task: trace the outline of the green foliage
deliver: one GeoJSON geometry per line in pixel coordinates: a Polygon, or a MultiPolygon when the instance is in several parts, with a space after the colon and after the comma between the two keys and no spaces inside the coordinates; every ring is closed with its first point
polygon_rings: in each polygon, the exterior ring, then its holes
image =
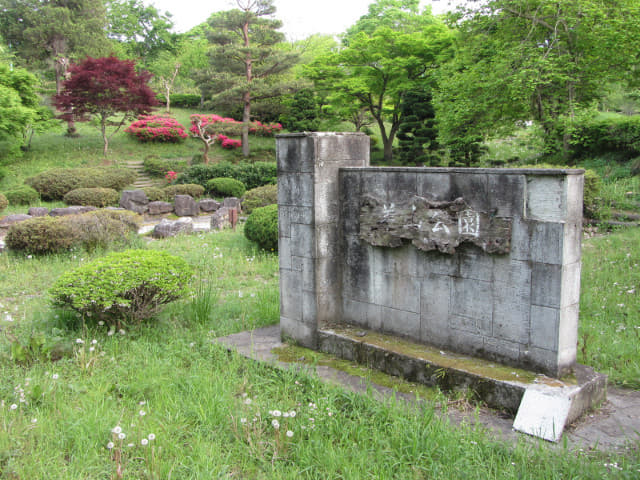
{"type": "Polygon", "coordinates": [[[70,191],[79,188],[109,188],[120,191],[135,181],[136,173],[127,168],[109,167],[93,167],[87,168],[55,169],[46,171],[33,177],[27,178],[24,182],[39,192],[43,200],[61,200],[70,191]]]}
{"type": "Polygon", "coordinates": [[[5,240],[9,249],[34,254],[49,254],[67,251],[74,247],[82,248],[88,251],[120,244],[127,244],[131,238],[131,234],[137,232],[140,224],[140,217],[133,212],[110,210],[98,210],[82,214],[57,217],[36,217],[15,224],[10,227],[5,240]]]}
{"type": "Polygon", "coordinates": [[[24,134],[29,125],[33,124],[36,120],[39,101],[36,92],[37,79],[34,75],[23,69],[15,69],[4,63],[0,63],[0,158],[10,154],[15,155],[20,152],[19,147],[24,143],[24,134]]]}
{"type": "Polygon", "coordinates": [[[30,205],[40,200],[40,196],[36,190],[26,185],[21,185],[5,192],[5,196],[8,201],[10,205],[30,205]]]}
{"type": "Polygon", "coordinates": [[[245,162],[241,162],[237,164],[233,164],[229,162],[220,162],[220,163],[204,165],[195,165],[189,168],[177,178],[177,183],[196,183],[205,186],[210,179],[224,177],[233,178],[243,183],[248,190],[263,185],[275,183],[277,175],[277,167],[275,163],[269,162],[257,162],[253,163],[245,162]]]}
{"type": "Polygon", "coordinates": [[[167,201],[167,197],[168,198],[166,189],[158,187],[143,187],[142,189],[150,202],[157,201],[167,201]]]}
{"type": "MultiPolygon", "coordinates": [[[[28,366],[45,361],[58,360],[63,356],[70,356],[72,353],[72,345],[70,341],[62,336],[60,331],[56,330],[53,335],[46,335],[42,332],[33,332],[25,339],[15,337],[11,338],[10,351],[11,359],[16,363],[23,366],[28,366]]],[[[37,390],[30,396],[35,399],[38,397],[37,390]]]]}
{"type": "MultiPolygon", "coordinates": [[[[201,96],[197,94],[170,94],[170,100],[171,106],[175,107],[186,108],[196,108],[200,106],[201,100],[201,96]]],[[[166,102],[166,98],[164,94],[158,94],[157,98],[160,103],[165,104],[166,102]]]]}
{"type": "Polygon", "coordinates": [[[273,204],[277,204],[277,185],[266,185],[249,190],[245,194],[242,203],[242,211],[249,215],[255,208],[262,207],[273,204]]]}
{"type": "Polygon", "coordinates": [[[208,181],[206,188],[213,196],[220,197],[235,197],[240,198],[245,194],[246,189],[243,183],[232,178],[220,177],[222,178],[215,178],[208,181]]]}
{"type": "Polygon", "coordinates": [[[8,202],[7,198],[1,192],[0,194],[0,212],[1,212],[6,209],[9,203],[8,202]]]}
{"type": "Polygon", "coordinates": [[[568,133],[571,138],[571,153],[573,157],[578,159],[609,154],[614,154],[619,161],[627,161],[636,157],[640,156],[640,115],[632,116],[609,115],[588,119],[581,123],[572,125],[568,133]]]}
{"type": "Polygon", "coordinates": [[[399,125],[398,134],[399,145],[398,154],[398,162],[404,165],[414,165],[437,166],[441,163],[437,153],[439,146],[437,140],[437,130],[435,126],[435,112],[432,102],[432,95],[430,90],[423,88],[407,91],[402,97],[400,108],[402,119],[399,125]]]}
{"type": "Polygon", "coordinates": [[[66,251],[76,244],[75,232],[70,222],[66,221],[66,217],[50,217],[36,217],[11,225],[8,230],[5,240],[7,247],[12,250],[21,251],[32,254],[45,254],[58,253],[66,251]]]}
{"type": "Polygon", "coordinates": [[[180,172],[184,171],[188,167],[188,163],[186,160],[178,159],[164,159],[153,156],[147,156],[143,162],[144,172],[153,177],[164,178],[168,171],[180,172]]]}
{"type": "Polygon", "coordinates": [[[314,131],[318,131],[320,126],[320,107],[316,98],[315,93],[312,89],[307,88],[296,92],[286,103],[287,110],[285,114],[281,115],[280,119],[284,128],[291,132],[314,131]]]}
{"type": "Polygon", "coordinates": [[[96,187],[94,188],[81,188],[72,190],[63,196],[63,201],[68,205],[94,206],[99,208],[116,205],[118,203],[120,196],[119,192],[113,189],[96,187]]]}
{"type": "Polygon", "coordinates": [[[278,251],[278,205],[270,205],[254,209],[247,219],[244,231],[246,238],[258,244],[263,249],[269,251],[278,251]]]}
{"type": "Polygon", "coordinates": [[[138,250],[129,250],[111,254],[88,263],[72,271],[64,273],[56,282],[49,292],[54,306],[72,309],[79,313],[87,320],[103,320],[111,324],[139,322],[153,317],[164,305],[180,298],[188,292],[188,284],[193,273],[191,268],[183,259],[160,251],[138,250]]]}
{"type": "Polygon", "coordinates": [[[170,185],[164,188],[165,193],[167,198],[171,200],[177,195],[189,195],[195,199],[202,197],[205,191],[205,187],[201,185],[197,184],[180,184],[176,185],[170,185]]]}

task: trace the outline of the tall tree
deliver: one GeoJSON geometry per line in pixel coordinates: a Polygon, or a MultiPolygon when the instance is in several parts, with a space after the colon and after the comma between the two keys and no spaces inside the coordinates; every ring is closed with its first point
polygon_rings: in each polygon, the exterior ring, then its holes
{"type": "Polygon", "coordinates": [[[127,57],[137,59],[146,67],[162,51],[175,51],[178,35],[170,31],[174,25],[168,12],[162,14],[152,5],[146,5],[140,0],[106,0],[108,28],[107,26],[107,35],[123,45],[127,57]]]}
{"type": "Polygon", "coordinates": [[[80,120],[88,120],[92,117],[97,117],[100,125],[103,142],[103,154],[107,157],[109,138],[119,130],[125,122],[134,118],[139,115],[149,113],[152,107],[158,104],[154,92],[147,86],[152,74],[145,71],[136,72],[135,62],[127,60],[120,60],[114,57],[94,58],[89,57],[79,64],[71,66],[69,70],[70,76],[64,83],[62,92],[55,97],[56,106],[66,112],[72,111],[80,120]],[[108,136],[107,131],[108,124],[116,127],[108,136]],[[110,120],[114,115],[122,115],[121,119],[117,121],[110,120]]]}
{"type": "Polygon", "coordinates": [[[272,18],[276,10],[272,0],[236,0],[237,9],[214,14],[208,21],[212,31],[207,35],[212,46],[210,53],[210,67],[202,77],[200,88],[206,99],[218,103],[242,103],[242,149],[244,157],[250,155],[249,137],[252,103],[261,100],[278,97],[295,89],[295,84],[277,77],[292,67],[296,62],[297,54],[277,48],[279,44],[284,41],[284,34],[277,30],[283,25],[279,20],[272,18]]]}
{"type": "Polygon", "coordinates": [[[430,10],[419,12],[418,0],[380,0],[369,6],[369,13],[361,18],[348,32],[343,41],[342,49],[319,58],[307,69],[307,73],[321,89],[334,92],[331,99],[348,106],[355,112],[369,111],[379,128],[383,144],[385,162],[391,162],[393,157],[393,143],[402,119],[400,104],[404,93],[420,86],[433,84],[435,72],[447,54],[451,39],[451,32],[443,23],[431,15],[430,10]]]}
{"type": "Polygon", "coordinates": [[[444,144],[459,139],[462,131],[471,137],[495,132],[497,127],[508,130],[514,128],[517,120],[534,120],[542,126],[550,143],[559,140],[559,145],[549,145],[550,149],[558,148],[566,152],[568,148],[568,135],[558,137],[555,132],[565,130],[558,126],[565,121],[571,122],[577,110],[588,105],[606,93],[605,83],[616,81],[627,83],[637,81],[640,46],[640,3],[635,0],[488,0],[470,9],[464,10],[452,18],[459,30],[455,59],[442,72],[441,87],[437,96],[437,114],[444,144]]]}

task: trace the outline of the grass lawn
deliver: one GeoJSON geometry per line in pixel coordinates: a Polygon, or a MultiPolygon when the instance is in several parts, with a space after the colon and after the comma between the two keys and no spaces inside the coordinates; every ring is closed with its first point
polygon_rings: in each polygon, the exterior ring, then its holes
{"type": "MultiPolygon", "coordinates": [[[[305,372],[284,371],[247,360],[211,342],[215,337],[279,322],[278,256],[260,252],[244,238],[241,226],[238,232],[207,233],[150,242],[138,237],[134,248],[160,249],[181,257],[195,267],[191,296],[168,306],[157,318],[142,325],[126,325],[122,331],[84,324],[74,315],[50,308],[47,290],[60,274],[105,253],[76,251],[61,255],[42,257],[0,253],[0,479],[198,479],[221,478],[264,479],[561,479],[639,478],[640,474],[640,444],[631,445],[625,452],[572,451],[523,437],[516,445],[498,441],[481,429],[451,425],[439,414],[439,398],[410,407],[396,401],[379,402],[371,395],[357,395],[323,383],[305,372]],[[17,356],[18,344],[28,355],[17,356]]],[[[579,360],[608,374],[614,383],[639,389],[638,312],[640,233],[631,230],[585,241],[579,360]]],[[[0,183],[0,191],[28,176],[51,167],[99,164],[102,160],[97,136],[85,125],[82,140],[43,136],[34,139],[34,150],[9,167],[13,173],[0,183]]],[[[159,155],[171,159],[195,154],[200,147],[195,143],[142,146],[123,136],[112,140],[113,157],[159,155]]],[[[258,158],[274,141],[264,139],[256,148],[258,158]]]]}

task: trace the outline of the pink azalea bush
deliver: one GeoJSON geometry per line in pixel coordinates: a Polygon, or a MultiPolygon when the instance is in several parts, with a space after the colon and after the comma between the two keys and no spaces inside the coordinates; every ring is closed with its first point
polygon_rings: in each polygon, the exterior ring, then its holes
{"type": "Polygon", "coordinates": [[[242,143],[241,140],[233,139],[230,138],[222,134],[218,134],[217,138],[220,143],[221,147],[227,149],[233,149],[241,147],[242,143]]]}
{"type": "Polygon", "coordinates": [[[259,121],[254,121],[256,122],[252,122],[250,127],[249,132],[256,135],[270,137],[275,135],[281,131],[283,127],[280,123],[264,124],[259,121]]]}
{"type": "Polygon", "coordinates": [[[176,143],[184,140],[189,136],[184,127],[173,118],[168,116],[154,115],[145,115],[140,117],[124,130],[124,131],[142,142],[167,142],[176,143]]]}

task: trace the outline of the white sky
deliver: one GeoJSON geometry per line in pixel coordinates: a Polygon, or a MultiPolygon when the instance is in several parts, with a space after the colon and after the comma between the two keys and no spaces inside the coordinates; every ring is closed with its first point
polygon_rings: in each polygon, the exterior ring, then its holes
{"type": "MultiPolygon", "coordinates": [[[[374,0],[275,0],[276,12],[275,17],[283,21],[283,31],[289,40],[299,40],[305,38],[314,33],[333,34],[342,33],[363,15],[367,13],[369,4],[374,3],[374,0]]],[[[235,0],[142,0],[146,4],[153,4],[162,13],[168,12],[172,14],[172,18],[176,32],[185,32],[194,26],[203,22],[214,12],[228,10],[236,8],[235,0]]],[[[433,14],[440,14],[452,8],[459,0],[420,0],[421,7],[431,4],[433,14]]]]}

